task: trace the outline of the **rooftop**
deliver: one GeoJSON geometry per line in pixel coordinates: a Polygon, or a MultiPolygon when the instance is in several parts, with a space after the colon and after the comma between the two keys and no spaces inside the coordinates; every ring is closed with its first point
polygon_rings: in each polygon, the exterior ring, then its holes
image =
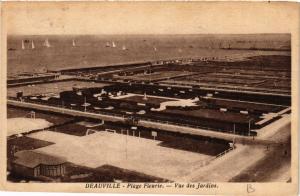
{"type": "Polygon", "coordinates": [[[15,155],[17,158],[14,162],[14,163],[25,166],[26,167],[33,168],[41,164],[46,165],[57,165],[62,164],[66,162],[66,160],[60,157],[56,157],[46,154],[34,151],[28,150],[23,150],[25,151],[20,151],[15,153],[15,155]]]}

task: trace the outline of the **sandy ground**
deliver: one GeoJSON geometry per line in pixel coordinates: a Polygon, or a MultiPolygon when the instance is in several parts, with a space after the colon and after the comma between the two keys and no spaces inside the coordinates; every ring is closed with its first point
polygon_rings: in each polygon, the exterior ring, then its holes
{"type": "MultiPolygon", "coordinates": [[[[244,170],[241,171],[239,175],[230,180],[233,182],[240,182],[240,180],[246,181],[247,180],[258,182],[286,182],[290,179],[291,175],[291,158],[289,155],[290,150],[291,124],[291,115],[284,115],[281,119],[263,128],[262,132],[261,139],[265,139],[272,142],[278,142],[282,143],[278,146],[269,146],[270,150],[266,152],[264,156],[259,160],[244,170]],[[287,151],[287,155],[282,154],[285,151],[287,151]]],[[[261,148],[262,150],[266,150],[266,146],[257,146],[257,148],[261,148]]]]}
{"type": "Polygon", "coordinates": [[[290,164],[286,164],[284,165],[275,172],[270,175],[269,179],[270,179],[274,182],[287,182],[291,177],[291,168],[290,164]]]}
{"type": "Polygon", "coordinates": [[[151,111],[160,111],[167,110],[165,109],[169,106],[185,107],[188,107],[197,106],[196,102],[199,101],[199,98],[194,98],[196,99],[184,99],[173,101],[168,101],[160,103],[160,107],[158,108],[151,108],[151,111]]]}
{"type": "Polygon", "coordinates": [[[209,160],[213,157],[200,154],[158,146],[160,142],[131,136],[127,136],[127,143],[125,135],[103,132],[95,133],[84,137],[80,137],[53,132],[44,131],[35,133],[28,136],[34,138],[56,143],[56,144],[38,149],[36,151],[47,153],[55,156],[59,156],[63,155],[69,161],[79,165],[96,168],[106,164],[155,176],[179,182],[179,181],[192,182],[209,181],[226,182],[263,157],[265,153],[263,149],[241,145],[237,145],[237,148],[226,155],[214,160],[207,166],[201,167],[203,161],[209,160]]]}
{"type": "Polygon", "coordinates": [[[27,118],[9,118],[11,119],[7,119],[7,135],[10,136],[16,134],[22,133],[38,129],[46,128],[52,125],[53,124],[43,119],[35,118],[37,119],[27,118]]]}
{"type": "Polygon", "coordinates": [[[283,140],[290,135],[290,128],[287,128],[290,126],[291,122],[291,115],[287,114],[289,115],[283,115],[282,118],[266,126],[259,130],[258,131],[258,137],[261,139],[265,139],[274,141],[278,141],[283,140]]]}
{"type": "Polygon", "coordinates": [[[84,137],[80,137],[47,131],[32,134],[28,137],[54,142],[54,145],[49,146],[38,149],[38,151],[58,156],[64,155],[67,160],[76,164],[93,168],[96,168],[106,164],[155,176],[171,180],[178,181],[184,176],[191,175],[194,171],[193,167],[200,165],[203,161],[211,158],[211,156],[186,151],[163,147],[157,145],[161,142],[152,140],[130,136],[123,135],[105,132],[98,132],[84,137]]]}
{"type": "Polygon", "coordinates": [[[231,151],[226,155],[219,158],[215,160],[205,167],[202,167],[197,170],[194,170],[193,174],[184,178],[184,181],[191,182],[209,181],[220,182],[227,182],[233,177],[239,174],[243,170],[250,166],[260,159],[265,155],[264,150],[250,146],[237,145],[237,147],[235,150],[231,151]]]}

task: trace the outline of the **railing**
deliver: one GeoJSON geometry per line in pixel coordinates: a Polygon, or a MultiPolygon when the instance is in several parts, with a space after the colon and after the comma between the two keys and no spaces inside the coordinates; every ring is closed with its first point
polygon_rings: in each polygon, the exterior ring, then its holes
{"type": "Polygon", "coordinates": [[[227,154],[231,151],[235,149],[234,147],[230,147],[230,148],[220,153],[214,157],[204,160],[201,160],[199,165],[195,168],[193,169],[199,169],[197,168],[203,167],[209,164],[213,161],[220,157],[225,155],[226,154],[227,154]]]}
{"type": "Polygon", "coordinates": [[[221,153],[220,153],[214,157],[216,158],[220,157],[226,154],[230,151],[234,149],[234,147],[230,147],[230,148],[221,153]]]}

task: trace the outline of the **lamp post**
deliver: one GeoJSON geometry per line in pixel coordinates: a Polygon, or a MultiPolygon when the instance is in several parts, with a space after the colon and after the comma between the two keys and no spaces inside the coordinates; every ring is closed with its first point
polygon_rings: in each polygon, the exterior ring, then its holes
{"type": "Polygon", "coordinates": [[[62,113],[64,113],[64,101],[62,99],[62,113]]]}
{"type": "Polygon", "coordinates": [[[236,135],[235,131],[236,127],[234,122],[234,126],[233,129],[234,127],[233,131],[234,131],[233,144],[234,146],[235,140],[235,133],[236,135]]]}
{"type": "Polygon", "coordinates": [[[86,112],[86,95],[84,98],[84,112],[86,112]]]}
{"type": "Polygon", "coordinates": [[[127,150],[127,139],[129,132],[128,128],[127,130],[126,141],[126,161],[127,159],[128,154],[127,156],[128,153],[127,150]]]}
{"type": "Polygon", "coordinates": [[[248,126],[248,136],[250,136],[251,125],[251,121],[254,119],[250,118],[252,119],[249,119],[248,126]]]}

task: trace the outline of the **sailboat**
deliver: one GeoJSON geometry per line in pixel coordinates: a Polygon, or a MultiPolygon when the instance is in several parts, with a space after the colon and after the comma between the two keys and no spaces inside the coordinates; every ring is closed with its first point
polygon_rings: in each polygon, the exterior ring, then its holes
{"type": "Polygon", "coordinates": [[[110,43],[108,42],[106,42],[106,46],[104,47],[110,47],[110,43]]]}
{"type": "Polygon", "coordinates": [[[74,38],[72,41],[72,46],[75,47],[76,45],[74,38]]]}
{"type": "Polygon", "coordinates": [[[156,53],[157,49],[157,48],[155,47],[153,48],[156,53]]]}
{"type": "Polygon", "coordinates": [[[50,46],[51,48],[51,46],[48,39],[46,39],[43,45],[49,48],[50,46]]]}
{"type": "Polygon", "coordinates": [[[24,51],[25,47],[24,40],[22,40],[22,48],[24,51]]]}
{"type": "Polygon", "coordinates": [[[128,50],[125,45],[123,45],[122,50],[128,50]]]}
{"type": "Polygon", "coordinates": [[[31,49],[34,49],[35,47],[33,40],[31,42],[31,49]]]}
{"type": "Polygon", "coordinates": [[[113,41],[112,43],[112,47],[115,48],[116,46],[116,45],[113,41]]]}

